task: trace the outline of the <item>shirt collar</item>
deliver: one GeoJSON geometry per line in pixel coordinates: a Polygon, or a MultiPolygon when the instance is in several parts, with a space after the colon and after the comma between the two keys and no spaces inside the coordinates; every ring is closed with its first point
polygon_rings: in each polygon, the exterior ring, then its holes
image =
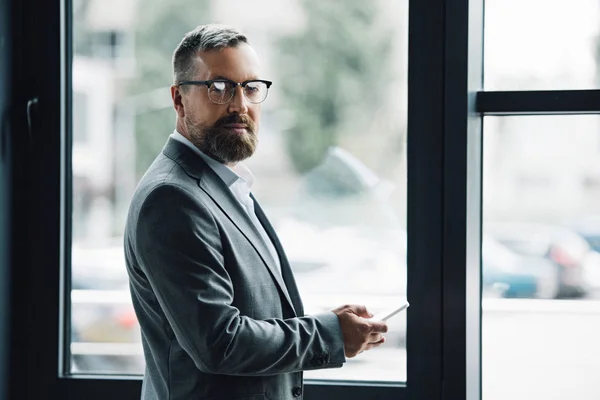
{"type": "Polygon", "coordinates": [[[192,142],[176,130],[170,135],[171,138],[180,142],[187,146],[203,159],[209,166],[223,181],[228,187],[230,187],[239,180],[244,181],[250,190],[254,181],[254,177],[251,171],[241,162],[237,163],[234,167],[229,167],[219,162],[200,151],[192,142]]]}
{"type": "Polygon", "coordinates": [[[251,189],[254,182],[254,175],[244,163],[240,162],[230,169],[239,177],[239,180],[244,182],[247,186],[249,191],[251,189]]]}

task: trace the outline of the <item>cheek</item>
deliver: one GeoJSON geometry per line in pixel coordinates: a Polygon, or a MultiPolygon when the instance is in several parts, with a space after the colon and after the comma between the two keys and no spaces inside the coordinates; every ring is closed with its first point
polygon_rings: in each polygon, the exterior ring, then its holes
{"type": "Polygon", "coordinates": [[[183,104],[183,108],[182,112],[186,118],[191,120],[195,120],[195,116],[197,115],[197,105],[193,97],[189,97],[182,102],[183,104]]]}
{"type": "Polygon", "coordinates": [[[202,114],[203,118],[203,122],[208,125],[214,125],[219,119],[227,116],[227,112],[226,109],[219,107],[208,107],[204,109],[202,114]]]}
{"type": "Polygon", "coordinates": [[[258,129],[260,125],[260,119],[261,115],[260,110],[260,106],[256,106],[258,107],[249,110],[249,115],[250,117],[254,122],[257,128],[258,129]]]}
{"type": "Polygon", "coordinates": [[[202,124],[203,125],[211,125],[219,118],[219,114],[218,110],[214,110],[210,105],[207,105],[200,101],[190,101],[186,106],[185,113],[187,119],[196,125],[202,124]]]}

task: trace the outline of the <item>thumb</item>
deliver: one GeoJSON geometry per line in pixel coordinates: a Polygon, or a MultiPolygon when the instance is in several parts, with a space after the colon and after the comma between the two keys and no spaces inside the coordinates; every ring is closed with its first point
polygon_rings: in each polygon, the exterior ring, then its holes
{"type": "Polygon", "coordinates": [[[364,318],[371,318],[374,316],[367,310],[366,306],[362,305],[353,305],[352,307],[351,305],[351,310],[357,315],[364,318]]]}

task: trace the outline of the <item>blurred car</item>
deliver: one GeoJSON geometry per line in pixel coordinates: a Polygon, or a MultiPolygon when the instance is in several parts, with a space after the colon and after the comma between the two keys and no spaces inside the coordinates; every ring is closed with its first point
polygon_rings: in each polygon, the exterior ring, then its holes
{"type": "Polygon", "coordinates": [[[122,246],[117,244],[105,246],[84,246],[75,242],[72,247],[71,290],[71,373],[138,374],[143,372],[144,363],[142,354],[140,330],[131,301],[122,246]]]}
{"type": "Polygon", "coordinates": [[[600,215],[588,216],[580,218],[571,223],[571,228],[583,237],[588,243],[592,250],[600,253],[600,215]]]}
{"type": "Polygon", "coordinates": [[[545,258],[524,256],[518,254],[488,235],[484,235],[482,242],[482,297],[522,298],[541,298],[550,299],[558,296],[560,285],[558,270],[555,264],[545,258]]]}
{"type": "Polygon", "coordinates": [[[584,273],[589,286],[589,289],[596,292],[600,292],[600,216],[587,216],[573,222],[571,225],[572,229],[574,230],[586,240],[591,249],[591,251],[584,264],[584,273]]]}
{"type": "Polygon", "coordinates": [[[559,288],[556,298],[580,297],[585,295],[588,291],[588,285],[585,272],[585,262],[590,253],[590,246],[581,236],[572,230],[563,227],[545,224],[518,222],[496,222],[485,224],[484,228],[485,232],[520,255],[547,259],[554,263],[558,269],[559,288]]]}

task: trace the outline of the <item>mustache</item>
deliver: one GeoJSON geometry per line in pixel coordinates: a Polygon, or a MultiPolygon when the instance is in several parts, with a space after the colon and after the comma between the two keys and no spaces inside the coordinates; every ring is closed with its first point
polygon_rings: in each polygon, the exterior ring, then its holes
{"type": "Polygon", "coordinates": [[[221,128],[229,124],[243,124],[247,126],[249,130],[254,132],[255,128],[255,125],[251,118],[245,115],[236,114],[232,114],[224,117],[216,121],[213,126],[215,128],[221,128]]]}

